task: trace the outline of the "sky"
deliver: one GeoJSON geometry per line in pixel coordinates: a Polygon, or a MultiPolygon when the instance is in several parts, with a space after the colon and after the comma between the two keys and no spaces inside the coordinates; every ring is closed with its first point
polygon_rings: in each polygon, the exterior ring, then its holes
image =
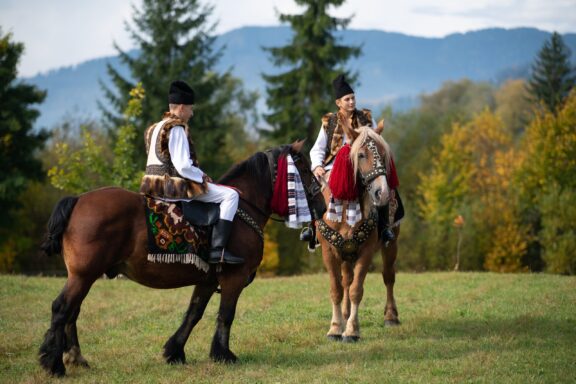
{"type": "MultiPolygon", "coordinates": [[[[3,35],[12,32],[12,41],[24,43],[25,51],[20,60],[18,71],[19,77],[27,77],[65,66],[72,66],[87,60],[116,54],[114,42],[124,51],[134,47],[125,29],[125,22],[131,22],[133,7],[140,7],[141,0],[0,0],[0,26],[3,35]]],[[[523,27],[532,27],[551,32],[576,33],[576,0],[347,0],[343,5],[330,11],[331,15],[339,17],[353,17],[348,29],[374,29],[430,38],[494,27],[508,28],[523,27]]],[[[214,33],[219,34],[244,26],[279,26],[278,13],[298,14],[301,9],[293,0],[200,0],[201,4],[214,5],[212,22],[219,22],[214,33]]]]}

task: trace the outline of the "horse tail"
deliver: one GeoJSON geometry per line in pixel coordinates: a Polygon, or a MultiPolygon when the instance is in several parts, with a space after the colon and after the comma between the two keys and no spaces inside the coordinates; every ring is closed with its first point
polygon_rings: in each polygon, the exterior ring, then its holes
{"type": "Polygon", "coordinates": [[[70,196],[61,199],[55,207],[47,223],[47,231],[43,242],[40,247],[43,252],[47,255],[50,256],[54,254],[60,254],[62,251],[62,240],[63,234],[67,227],[70,216],[79,198],[75,196],[70,196]]]}

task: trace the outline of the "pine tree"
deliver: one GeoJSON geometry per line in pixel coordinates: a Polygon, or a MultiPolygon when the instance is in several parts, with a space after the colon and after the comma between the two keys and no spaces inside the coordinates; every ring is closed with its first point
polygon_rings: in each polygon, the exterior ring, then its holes
{"type": "MultiPolygon", "coordinates": [[[[137,48],[136,52],[127,52],[116,46],[120,59],[130,69],[130,78],[123,77],[117,69],[109,65],[107,70],[117,91],[103,86],[107,100],[113,110],[109,110],[101,103],[109,127],[115,127],[121,125],[121,114],[126,109],[130,91],[140,82],[146,94],[142,107],[142,112],[136,123],[137,131],[143,133],[149,125],[161,119],[163,112],[168,110],[167,95],[170,82],[177,79],[187,81],[196,92],[195,114],[190,123],[192,140],[196,141],[196,148],[202,169],[215,178],[226,170],[232,161],[230,157],[232,137],[240,141],[245,140],[243,128],[246,120],[245,111],[254,108],[254,98],[242,92],[241,83],[228,72],[221,74],[215,72],[214,68],[221,56],[221,51],[215,48],[214,24],[208,22],[214,7],[202,6],[198,0],[143,0],[141,9],[134,8],[133,27],[125,23],[137,48]]],[[[143,165],[145,159],[142,135],[138,134],[136,139],[140,149],[136,162],[143,165]]]]}
{"type": "MultiPolygon", "coordinates": [[[[350,58],[359,56],[361,51],[359,47],[346,46],[339,43],[335,35],[336,30],[345,28],[352,18],[335,18],[328,15],[328,8],[342,5],[345,0],[295,0],[296,4],[307,7],[302,14],[292,15],[280,14],[280,22],[289,23],[294,33],[291,44],[281,47],[265,48],[270,54],[271,59],[276,67],[288,67],[288,71],[275,75],[262,75],[267,84],[267,105],[271,112],[264,117],[271,128],[270,132],[263,129],[262,133],[277,143],[287,143],[305,137],[309,146],[313,143],[320,126],[320,120],[323,115],[335,108],[331,83],[338,73],[346,73],[343,66],[350,58]]],[[[346,76],[352,84],[356,76],[347,73],[346,76]]]]}
{"type": "Polygon", "coordinates": [[[31,107],[31,105],[40,103],[44,100],[46,93],[33,86],[17,80],[17,65],[24,48],[23,44],[13,42],[11,33],[4,35],[0,29],[0,162],[2,166],[2,171],[0,175],[0,209],[3,213],[0,217],[0,228],[11,225],[10,211],[17,205],[20,195],[32,180],[42,180],[43,174],[41,161],[35,157],[36,151],[42,148],[48,136],[45,130],[33,131],[33,123],[39,115],[39,111],[31,107]]]}
{"type": "Polygon", "coordinates": [[[570,54],[570,50],[564,43],[560,34],[554,32],[548,42],[547,40],[539,53],[532,67],[532,73],[528,83],[528,87],[531,97],[534,101],[542,103],[550,112],[555,113],[562,106],[570,91],[576,83],[576,78],[574,70],[569,61],[570,54]]]}

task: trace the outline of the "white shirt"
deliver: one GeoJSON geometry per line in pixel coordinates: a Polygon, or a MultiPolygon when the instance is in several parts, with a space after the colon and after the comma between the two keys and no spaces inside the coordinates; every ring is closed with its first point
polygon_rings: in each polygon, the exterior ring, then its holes
{"type": "MultiPolygon", "coordinates": [[[[323,127],[321,127],[318,136],[314,145],[310,151],[311,165],[311,169],[314,170],[317,166],[322,166],[325,156],[327,146],[331,144],[327,142],[327,138],[326,133],[323,127]]],[[[334,159],[323,168],[327,171],[332,168],[334,159]]],[[[343,135],[343,143],[346,144],[348,140],[344,132],[343,135]]],[[[375,121],[376,120],[372,119],[372,127],[373,129],[377,126],[375,121]]]]}
{"type": "Polygon", "coordinates": [[[175,126],[170,130],[168,144],[171,160],[175,168],[180,175],[195,182],[202,183],[204,172],[199,168],[193,165],[192,161],[190,158],[188,139],[182,126],[175,126]]]}

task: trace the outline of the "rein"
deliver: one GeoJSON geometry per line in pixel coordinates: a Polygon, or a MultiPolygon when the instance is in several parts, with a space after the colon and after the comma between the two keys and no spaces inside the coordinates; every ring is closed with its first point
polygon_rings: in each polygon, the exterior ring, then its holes
{"type": "Polygon", "coordinates": [[[256,222],[246,211],[241,208],[238,208],[236,213],[241,220],[243,221],[257,233],[262,241],[263,243],[264,241],[264,235],[263,231],[256,222]]]}

